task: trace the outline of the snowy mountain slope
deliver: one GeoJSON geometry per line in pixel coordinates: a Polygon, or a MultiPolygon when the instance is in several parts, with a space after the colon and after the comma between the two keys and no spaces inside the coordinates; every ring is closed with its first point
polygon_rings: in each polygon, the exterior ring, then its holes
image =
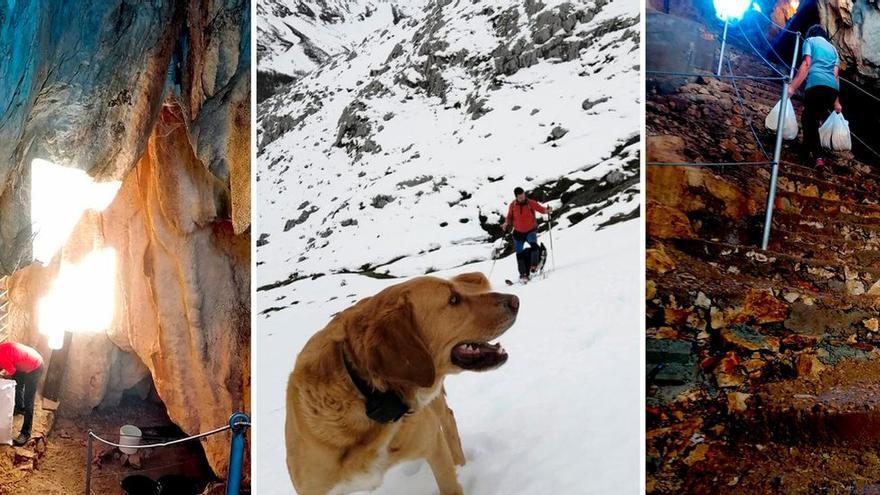
{"type": "MultiPolygon", "coordinates": [[[[366,37],[352,52],[332,58],[281,93],[260,104],[258,189],[262,202],[259,209],[258,278],[263,291],[319,274],[364,271],[383,276],[415,275],[490,258],[513,187],[521,186],[559,207],[557,229],[565,229],[588,217],[594,227],[614,217],[632,218],[638,203],[638,3],[632,0],[585,2],[490,1],[477,3],[463,0],[432,3],[410,17],[366,37]]],[[[263,310],[276,306],[266,294],[263,310]]]]}
{"type": "MultiPolygon", "coordinates": [[[[455,413],[467,462],[457,473],[467,495],[606,494],[639,493],[639,314],[633,310],[639,303],[639,223],[627,222],[596,232],[588,228],[571,229],[557,234],[557,271],[524,286],[504,287],[503,270],[514,265],[512,256],[499,260],[494,269],[490,260],[436,274],[447,278],[466,271],[492,272],[491,281],[497,290],[518,294],[522,303],[517,323],[500,338],[511,359],[499,369],[484,373],[464,373],[446,378],[448,401],[455,413]]],[[[333,314],[399,280],[380,280],[357,274],[337,274],[300,282],[271,292],[273,296],[299,301],[295,306],[260,317],[255,341],[257,362],[275,364],[260,367],[254,390],[261,406],[254,478],[257,492],[272,495],[294,493],[286,471],[283,435],[285,386],[296,355],[311,335],[325,325],[333,314]]],[[[375,494],[390,495],[437,494],[436,486],[428,466],[421,460],[392,468],[375,494]]]]}
{"type": "Polygon", "coordinates": [[[275,72],[288,75],[302,75],[318,67],[331,56],[350,51],[353,46],[359,43],[368,35],[399,21],[411,11],[423,6],[424,1],[406,2],[383,0],[262,0],[257,2],[258,56],[260,72],[275,72]]]}

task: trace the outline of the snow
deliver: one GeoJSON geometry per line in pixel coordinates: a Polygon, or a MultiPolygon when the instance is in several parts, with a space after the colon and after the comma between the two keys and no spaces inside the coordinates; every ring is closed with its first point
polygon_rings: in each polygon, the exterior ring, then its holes
{"type": "MultiPolygon", "coordinates": [[[[496,290],[517,294],[522,302],[517,323],[500,339],[511,358],[501,369],[483,373],[464,373],[445,378],[448,401],[456,416],[467,463],[458,470],[458,478],[469,495],[523,494],[638,493],[639,486],[639,313],[632,310],[639,305],[639,223],[631,220],[599,231],[583,228],[564,230],[555,239],[557,270],[524,286],[505,287],[503,279],[515,275],[515,262],[512,256],[498,261],[494,269],[488,261],[435,273],[443,278],[470,271],[492,272],[491,281],[496,290]]],[[[274,363],[260,368],[254,385],[260,402],[259,441],[255,445],[257,459],[254,476],[260,494],[294,494],[286,469],[283,431],[285,386],[296,356],[311,334],[324,326],[335,313],[399,280],[379,280],[355,274],[336,274],[261,293],[260,301],[267,305],[280,295],[299,304],[258,318],[255,343],[256,363],[274,363]]],[[[389,470],[375,495],[438,494],[431,471],[425,461],[412,461],[389,470]]]]}

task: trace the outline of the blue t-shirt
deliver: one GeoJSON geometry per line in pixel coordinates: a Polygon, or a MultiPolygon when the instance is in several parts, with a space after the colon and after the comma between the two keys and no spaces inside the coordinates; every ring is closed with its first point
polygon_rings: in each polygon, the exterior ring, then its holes
{"type": "Polygon", "coordinates": [[[803,50],[803,56],[811,56],[811,62],[806,82],[806,89],[816,86],[827,86],[839,90],[839,85],[834,75],[834,67],[839,65],[837,52],[833,45],[824,38],[817,36],[805,39],[803,50]]]}

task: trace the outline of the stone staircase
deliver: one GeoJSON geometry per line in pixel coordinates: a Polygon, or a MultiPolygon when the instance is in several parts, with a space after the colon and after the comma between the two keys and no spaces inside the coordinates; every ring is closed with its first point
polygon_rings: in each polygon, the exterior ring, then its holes
{"type": "MultiPolygon", "coordinates": [[[[647,491],[653,493],[880,493],[880,359],[880,195],[880,170],[876,159],[850,153],[835,153],[827,170],[818,170],[800,160],[800,138],[785,143],[769,250],[759,250],[770,166],[695,168],[647,167],[647,304],[647,491]]],[[[764,118],[779,97],[781,86],[771,82],[737,81],[746,109],[741,111],[732,84],[707,78],[685,83],[675,92],[662,94],[647,87],[647,161],[764,161],[747,123],[750,118],[768,153],[772,154],[774,135],[763,127],[764,118]]],[[[747,50],[732,46],[732,64],[739,75],[772,75],[747,50]]]]}

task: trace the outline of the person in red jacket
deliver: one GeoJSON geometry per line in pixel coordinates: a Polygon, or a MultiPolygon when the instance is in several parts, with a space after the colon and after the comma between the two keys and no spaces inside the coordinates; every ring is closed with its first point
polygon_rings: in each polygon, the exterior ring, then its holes
{"type": "Polygon", "coordinates": [[[23,344],[8,342],[2,342],[0,346],[0,378],[10,378],[16,381],[16,397],[15,404],[16,412],[21,411],[23,415],[23,421],[20,433],[14,440],[14,444],[18,446],[24,445],[30,438],[33,420],[35,395],[43,369],[43,359],[39,352],[32,348],[23,344]]]}
{"type": "Polygon", "coordinates": [[[540,253],[537,241],[535,212],[549,215],[552,210],[550,207],[545,207],[536,201],[528,198],[521,187],[514,188],[515,200],[510,203],[505,221],[502,226],[505,233],[510,225],[512,227],[520,279],[524,282],[529,279],[530,272],[534,272],[537,268],[540,253]],[[525,243],[529,243],[529,251],[525,249],[525,243]]]}

